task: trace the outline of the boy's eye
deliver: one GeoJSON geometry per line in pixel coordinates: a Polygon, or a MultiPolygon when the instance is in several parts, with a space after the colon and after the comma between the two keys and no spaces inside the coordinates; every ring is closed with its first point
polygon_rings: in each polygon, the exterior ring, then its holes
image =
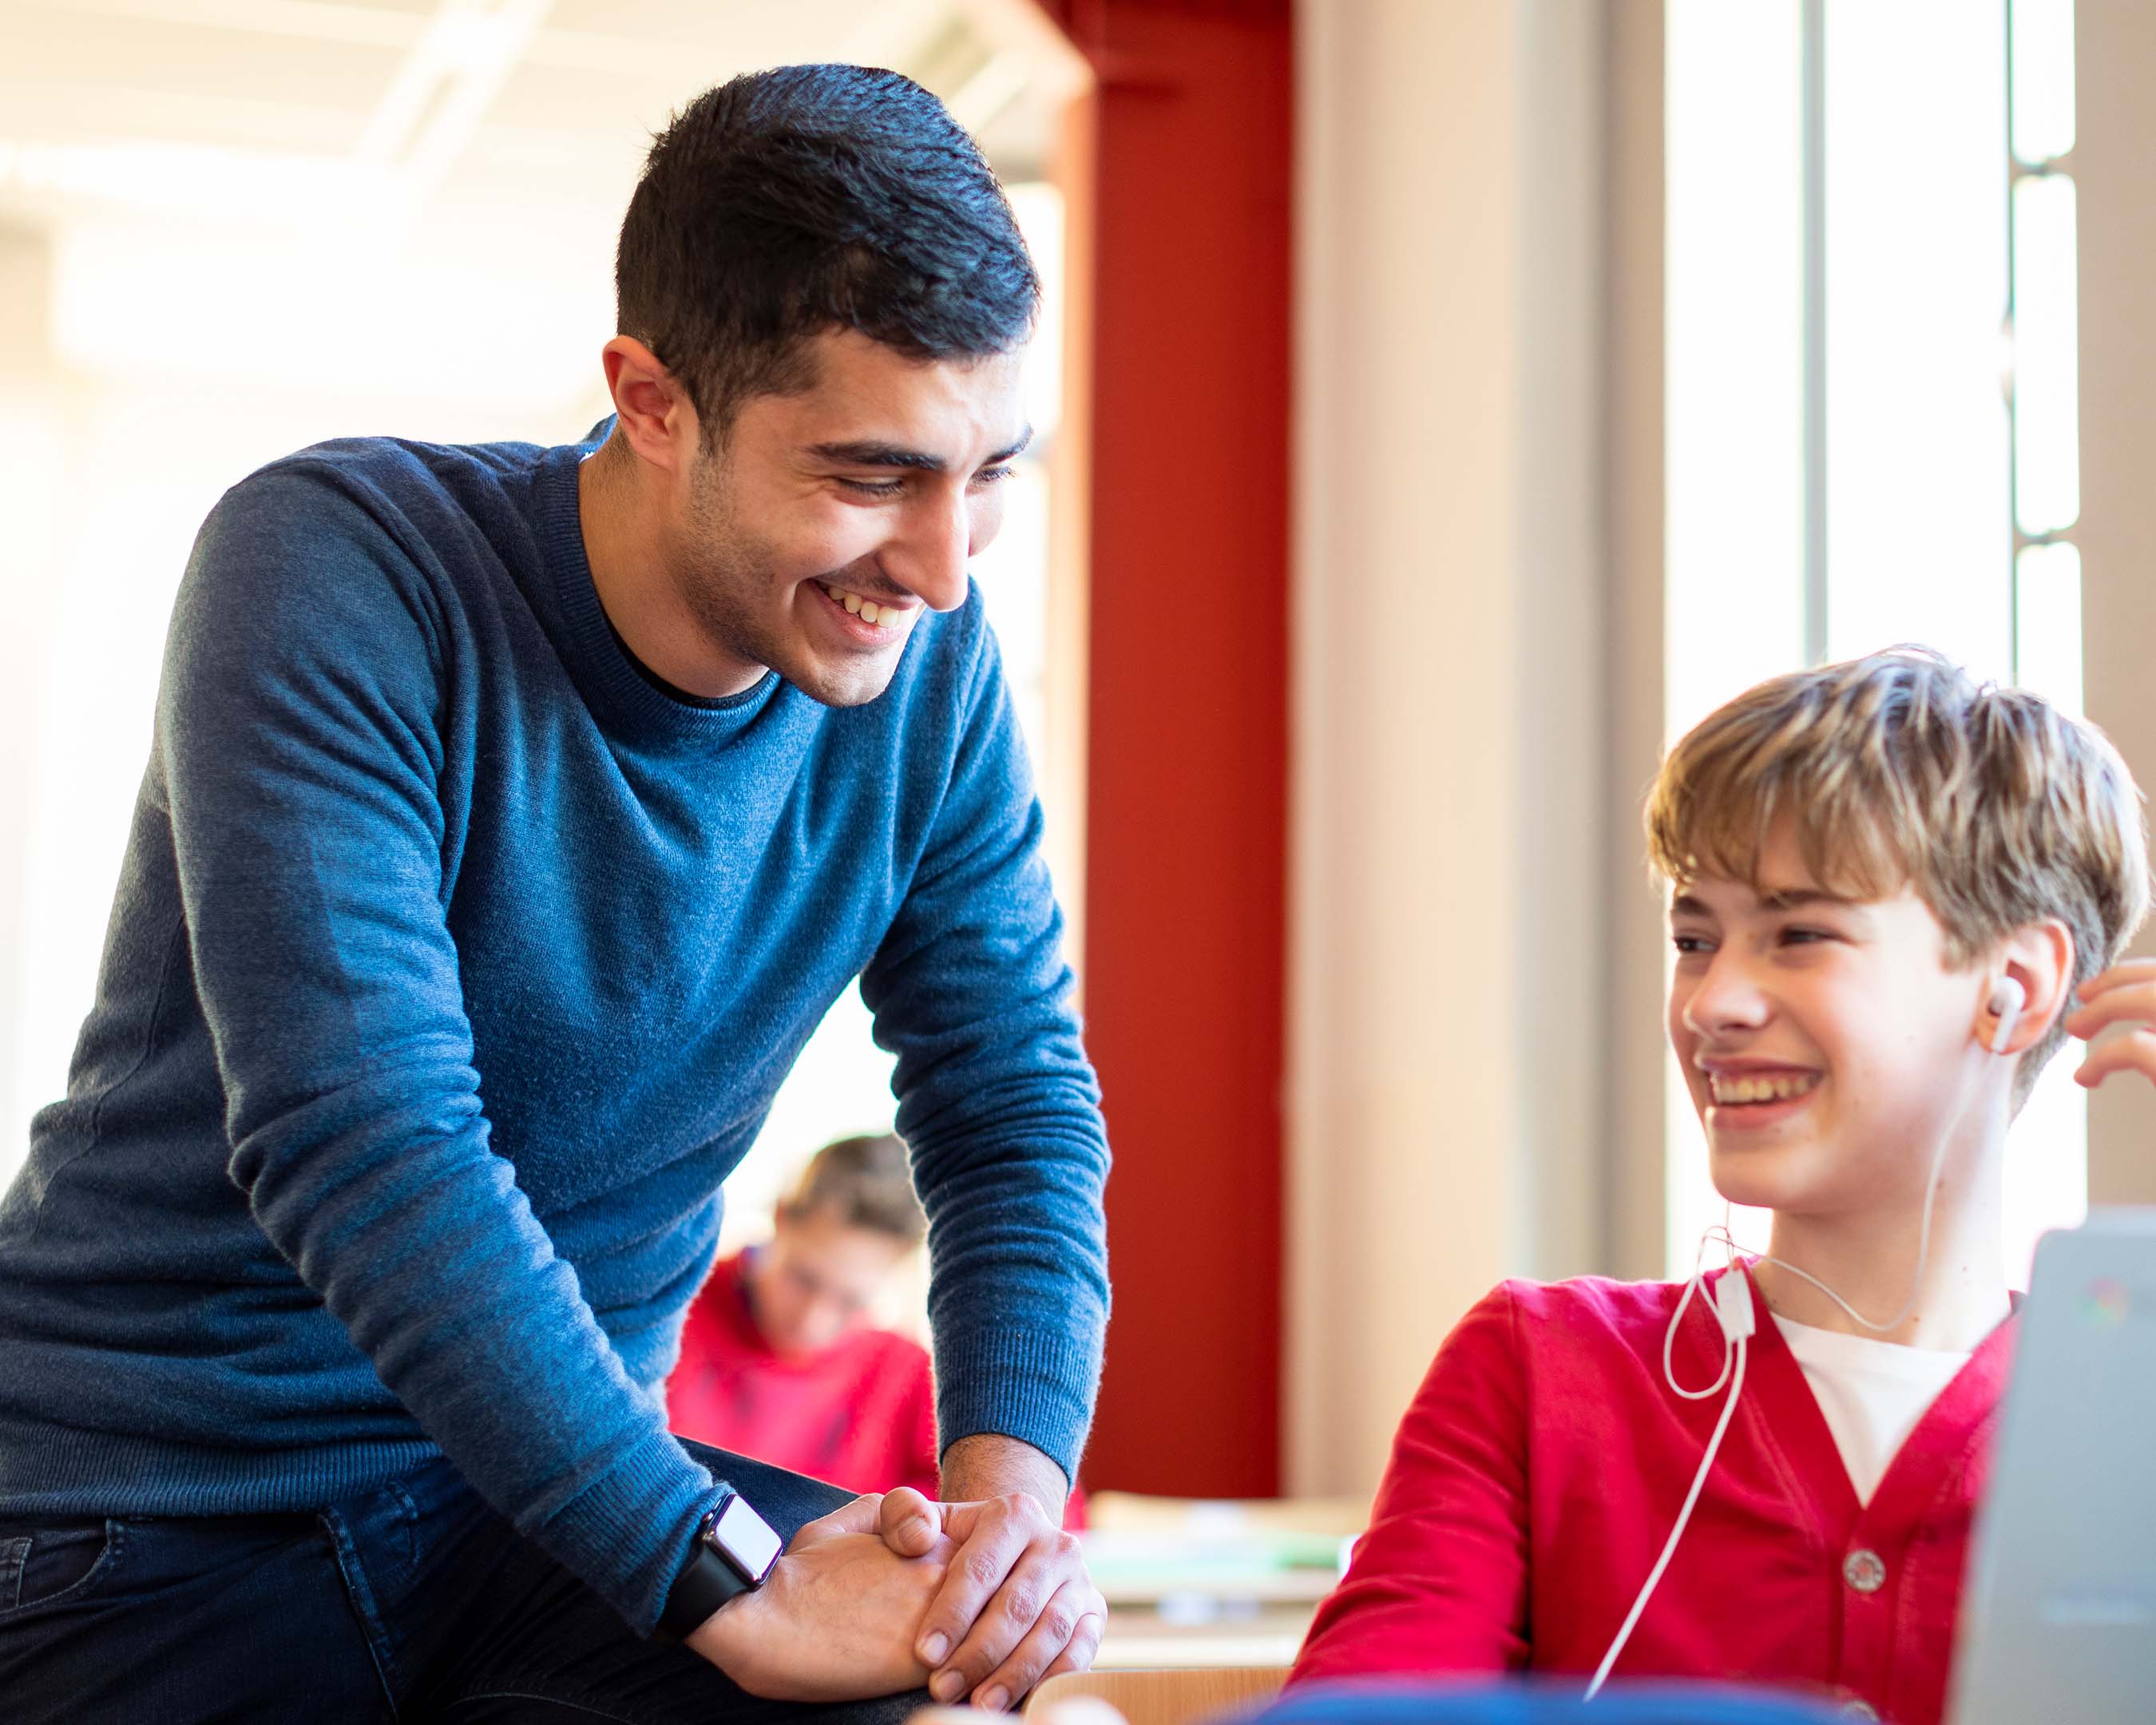
{"type": "Polygon", "coordinates": [[[1834,938],[1830,931],[1805,927],[1791,927],[1782,930],[1782,938],[1788,944],[1810,944],[1828,942],[1834,938]]]}
{"type": "Polygon", "coordinates": [[[1712,950],[1712,942],[1706,937],[1696,934],[1679,932],[1672,935],[1672,944],[1678,953],[1688,955],[1704,953],[1712,950]]]}

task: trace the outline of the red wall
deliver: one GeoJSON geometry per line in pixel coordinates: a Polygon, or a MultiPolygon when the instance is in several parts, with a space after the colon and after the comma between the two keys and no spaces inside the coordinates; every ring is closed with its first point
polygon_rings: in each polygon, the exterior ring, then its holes
{"type": "Polygon", "coordinates": [[[1115,1165],[1107,1199],[1113,1303],[1104,1388],[1086,1473],[1091,1485],[1189,1495],[1270,1495],[1279,1488],[1287,633],[1291,49],[1286,0],[1077,0],[1050,7],[1099,69],[1100,88],[1075,122],[1073,217],[1091,211],[1092,299],[1090,747],[1085,979],[1089,1046],[1101,1072],[1115,1165]]]}

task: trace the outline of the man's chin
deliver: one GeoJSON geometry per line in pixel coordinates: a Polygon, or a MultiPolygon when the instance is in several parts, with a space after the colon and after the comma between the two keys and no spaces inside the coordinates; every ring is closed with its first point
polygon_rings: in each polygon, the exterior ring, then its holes
{"type": "Polygon", "coordinates": [[[796,672],[780,667],[780,675],[818,703],[837,709],[864,706],[880,697],[889,687],[899,663],[900,652],[895,648],[875,654],[834,660],[820,656],[806,658],[796,672]]]}

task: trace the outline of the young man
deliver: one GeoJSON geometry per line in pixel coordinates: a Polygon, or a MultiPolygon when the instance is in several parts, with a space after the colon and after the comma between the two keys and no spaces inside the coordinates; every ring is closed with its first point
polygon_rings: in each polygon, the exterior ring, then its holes
{"type": "MultiPolygon", "coordinates": [[[[2009,1123],[2066,1031],[2060,1019],[2076,986],[2092,999],[2073,1028],[2092,1034],[2118,973],[2104,973],[2148,907],[2148,860],[2138,792],[2108,743],[2030,695],[1977,685],[1934,655],[1905,649],[1767,682],[1711,716],[1669,753],[1646,811],[1650,857],[1672,889],[1668,1035],[1705,1127],[1716,1187],[1732,1201],[1773,1210],[1768,1255],[1719,1272],[1756,1326],[1739,1390],[1704,1394],[1726,1366],[1712,1296],[1681,1311],[1686,1283],[1505,1283],[1474,1309],[1445,1343],[1402,1426],[1368,1533],[1306,1640],[1294,1681],[1387,1672],[1595,1672],[1656,1564],[1732,1394],[1738,1397],[1694,1512],[1614,1666],[1615,1675],[1738,1678],[1840,1696],[1855,1715],[1934,1725],[1942,1713],[1959,1588],[2014,1329],[2001,1246],[2002,1161],[2009,1123]]],[[[2096,1082],[2119,1058],[2098,1053],[2082,1076],[2096,1082]]]]}
{"type": "Polygon", "coordinates": [[[893,74],[834,65],[745,76],[696,100],[656,141],[621,230],[619,333],[602,350],[617,415],[584,446],[444,448],[362,439],[305,450],[237,485],[205,523],[174,611],[157,722],[97,991],[63,1100],[38,1117],[27,1168],[0,1204],[0,1684],[11,1719],[444,1717],[737,1718],[757,1696],[844,1700],[916,1686],[996,1705],[1091,1657],[1103,1609],[1058,1520],[1094,1394],[1106,1293],[1100,1199],[1107,1158],[1020,738],[966,559],[997,531],[999,482],[1027,439],[1018,379],[1038,286],[1010,213],[978,151],[931,95],[893,74]],[[887,1046],[933,1238],[943,1495],[867,1501],[674,1439],[654,1394],[713,1250],[723,1181],[813,1026],[856,973],[887,1046]]]}
{"type": "Polygon", "coordinates": [[[871,1326],[869,1308],[885,1281],[920,1243],[926,1224],[911,1186],[903,1141],[886,1135],[841,1139],[818,1151],[775,1211],[771,1241],[716,1262],[684,1322],[680,1360],[666,1387],[670,1421],[675,1432],[864,1493],[908,1486],[932,1497],[938,1481],[931,1358],[915,1341],[871,1326]]]}

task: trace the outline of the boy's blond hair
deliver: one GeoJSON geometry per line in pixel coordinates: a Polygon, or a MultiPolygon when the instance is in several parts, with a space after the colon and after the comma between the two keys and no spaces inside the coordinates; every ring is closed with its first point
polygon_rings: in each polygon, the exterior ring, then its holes
{"type": "MultiPolygon", "coordinates": [[[[2072,933],[2076,988],[2113,962],[2149,908],[2149,862],[2141,793],[2117,751],[2099,731],[2026,691],[1981,683],[1928,648],[1902,647],[1762,682],[1711,714],[1668,752],[1648,799],[1645,819],[1650,861],[1662,878],[1680,887],[1705,874],[1760,885],[1758,870],[1769,829],[1785,819],[1811,875],[1825,890],[1873,900],[1912,887],[1943,928],[1949,965],[1974,965],[2018,928],[2056,917],[2072,933]]],[[[2019,1065],[2014,1096],[2017,1106],[2066,1035],[2056,1020],[2019,1065]]]]}

